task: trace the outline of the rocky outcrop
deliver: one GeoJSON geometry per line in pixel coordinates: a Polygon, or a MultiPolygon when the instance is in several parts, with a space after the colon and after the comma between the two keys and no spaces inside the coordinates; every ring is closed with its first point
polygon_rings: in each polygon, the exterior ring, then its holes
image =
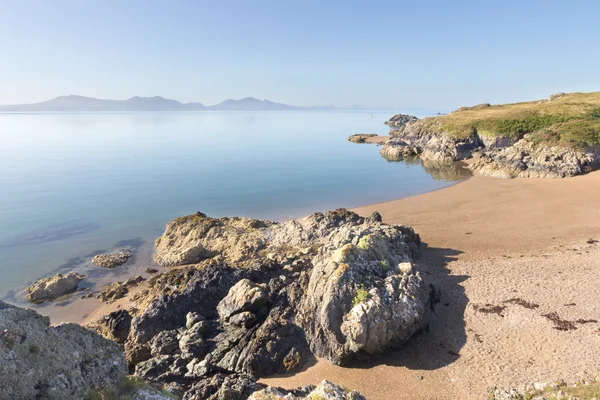
{"type": "Polygon", "coordinates": [[[563,178],[588,173],[600,167],[600,152],[582,151],[571,148],[555,146],[556,147],[537,146],[526,136],[513,145],[504,149],[483,151],[471,166],[472,169],[478,171],[478,174],[502,178],[563,178]]]}
{"type": "Polygon", "coordinates": [[[40,303],[46,300],[54,300],[60,297],[77,291],[79,283],[85,276],[74,272],[70,272],[66,276],[59,273],[52,277],[42,279],[37,281],[26,290],[29,301],[36,303],[40,303]]]}
{"type": "Polygon", "coordinates": [[[414,116],[405,114],[397,114],[392,117],[387,121],[384,123],[387,125],[395,127],[401,127],[409,123],[410,123],[414,122],[418,120],[418,118],[414,116]]]}
{"type": "Polygon", "coordinates": [[[129,259],[133,256],[133,251],[129,248],[123,248],[111,253],[100,254],[96,255],[92,258],[91,262],[96,265],[108,268],[114,268],[120,265],[127,263],[129,259]]]}
{"type": "MultiPolygon", "coordinates": [[[[430,121],[426,119],[407,123],[402,128],[391,132],[392,137],[382,147],[379,154],[391,161],[405,160],[415,156],[425,161],[447,164],[477,156],[475,162],[469,167],[483,175],[504,178],[562,178],[587,173],[600,168],[600,149],[578,150],[570,147],[535,144],[530,135],[526,135],[521,138],[510,136],[498,136],[485,132],[475,132],[465,137],[458,137],[448,132],[443,131],[435,121],[430,121]]],[[[486,108],[488,104],[475,107],[486,108]]]]}
{"type": "Polygon", "coordinates": [[[482,145],[478,135],[472,135],[462,138],[458,138],[447,132],[437,133],[427,126],[418,122],[408,124],[401,130],[391,131],[392,138],[382,146],[380,153],[383,157],[389,160],[396,160],[416,155],[425,160],[450,162],[462,160],[470,157],[473,151],[482,145]]]}
{"type": "MultiPolygon", "coordinates": [[[[195,398],[206,398],[206,387],[219,387],[245,374],[255,378],[294,371],[318,355],[341,365],[380,354],[399,347],[421,326],[428,300],[423,280],[412,264],[420,243],[418,235],[409,227],[383,224],[378,213],[366,219],[352,212],[341,209],[324,214],[317,213],[305,218],[279,223],[242,218],[211,218],[199,213],[172,221],[158,240],[155,260],[163,265],[195,264],[152,277],[148,297],[140,301],[133,312],[125,347],[128,360],[136,375],[152,382],[178,386],[195,398]]],[[[122,337],[123,329],[109,329],[112,337],[122,337]]]]}
{"type": "Polygon", "coordinates": [[[366,140],[370,138],[378,136],[377,134],[355,134],[350,136],[347,140],[354,143],[365,143],[366,140]]]}
{"type": "Polygon", "coordinates": [[[101,390],[113,387],[127,372],[124,354],[119,345],[104,338],[99,335],[76,324],[68,324],[50,327],[48,317],[44,317],[31,310],[15,307],[0,301],[0,399],[80,399],[87,398],[91,390],[101,390]]]}
{"type": "Polygon", "coordinates": [[[124,281],[120,281],[112,283],[105,285],[101,292],[97,296],[97,298],[106,303],[111,303],[118,299],[125,297],[129,293],[129,289],[141,283],[145,279],[141,276],[137,276],[128,279],[124,281]]]}
{"type": "Polygon", "coordinates": [[[128,336],[132,320],[132,316],[125,310],[119,310],[110,313],[104,316],[94,323],[90,324],[88,327],[95,330],[103,336],[120,344],[124,344],[128,336]]]}

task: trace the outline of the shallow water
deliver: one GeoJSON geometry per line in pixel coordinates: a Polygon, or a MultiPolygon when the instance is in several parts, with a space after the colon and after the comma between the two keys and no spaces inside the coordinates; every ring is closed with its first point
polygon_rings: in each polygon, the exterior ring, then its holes
{"type": "Polygon", "coordinates": [[[143,249],[134,266],[147,265],[152,243],[170,219],[199,210],[211,216],[237,215],[273,219],[284,219],[340,207],[353,207],[418,194],[451,184],[457,177],[452,174],[428,173],[420,163],[391,163],[380,157],[378,146],[346,142],[346,137],[357,132],[387,134],[388,128],[382,123],[391,116],[391,112],[346,112],[284,111],[278,112],[80,113],[0,114],[0,296],[54,271],[75,269],[89,263],[90,256],[102,250],[113,250],[123,240],[143,249]]]}

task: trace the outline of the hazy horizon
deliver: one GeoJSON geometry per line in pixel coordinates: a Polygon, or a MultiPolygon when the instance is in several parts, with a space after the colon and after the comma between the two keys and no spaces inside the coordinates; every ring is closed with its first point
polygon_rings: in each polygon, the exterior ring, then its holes
{"type": "Polygon", "coordinates": [[[59,96],[73,94],[103,99],[126,99],[134,96],[151,97],[156,95],[180,101],[216,104],[226,99],[252,97],[301,106],[324,105],[396,109],[418,108],[445,109],[484,102],[503,103],[545,98],[555,92],[600,91],[600,55],[593,51],[594,41],[600,32],[596,19],[600,12],[600,4],[589,1],[570,3],[551,1],[484,3],[473,1],[402,3],[381,1],[373,3],[307,1],[300,5],[275,1],[217,3],[204,1],[182,1],[172,4],[137,0],[127,1],[82,2],[71,0],[17,2],[13,0],[0,0],[0,44],[8,56],[0,66],[0,104],[22,104],[42,102],[59,96]]]}

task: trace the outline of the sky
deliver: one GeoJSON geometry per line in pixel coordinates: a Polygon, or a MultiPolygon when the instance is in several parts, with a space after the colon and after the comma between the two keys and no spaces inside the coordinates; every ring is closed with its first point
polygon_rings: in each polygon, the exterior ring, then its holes
{"type": "Polygon", "coordinates": [[[224,1],[89,0],[0,0],[0,104],[30,103],[70,94],[113,99],[158,95],[184,102],[197,101],[211,105],[228,98],[254,97],[296,105],[358,105],[375,108],[424,109],[444,110],[485,102],[500,103],[538,99],[560,91],[600,91],[600,22],[600,1],[594,0],[413,1],[237,0],[224,1]]]}

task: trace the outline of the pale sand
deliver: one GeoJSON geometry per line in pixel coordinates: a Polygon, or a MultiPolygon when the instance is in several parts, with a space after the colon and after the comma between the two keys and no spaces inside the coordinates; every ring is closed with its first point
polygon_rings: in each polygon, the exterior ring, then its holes
{"type": "Polygon", "coordinates": [[[384,143],[391,138],[389,137],[391,136],[386,136],[378,135],[380,136],[376,136],[365,139],[364,143],[384,143]]]}
{"type": "Polygon", "coordinates": [[[544,314],[555,312],[564,320],[600,320],[600,244],[586,243],[589,238],[600,239],[600,171],[584,176],[559,180],[500,180],[476,177],[451,187],[414,197],[355,209],[361,214],[368,215],[377,209],[387,223],[402,223],[414,227],[426,244],[418,264],[428,284],[432,283],[442,291],[441,301],[430,316],[429,332],[413,338],[402,350],[386,355],[371,363],[348,368],[337,367],[324,360],[294,376],[263,379],[267,383],[290,388],[326,379],[359,390],[370,399],[482,399],[487,386],[513,386],[534,381],[550,381],[560,378],[572,381],[595,376],[600,370],[600,323],[574,323],[575,330],[559,331],[544,314]],[[487,304],[506,307],[499,315],[475,310],[487,304]],[[531,309],[505,301],[516,298],[539,305],[531,309]]]}

